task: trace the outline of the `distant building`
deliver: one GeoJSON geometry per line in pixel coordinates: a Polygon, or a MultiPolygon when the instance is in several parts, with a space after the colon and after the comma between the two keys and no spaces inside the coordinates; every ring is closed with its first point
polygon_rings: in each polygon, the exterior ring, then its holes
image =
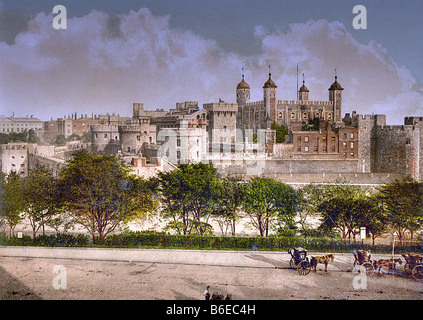
{"type": "Polygon", "coordinates": [[[19,133],[26,131],[33,130],[38,136],[43,130],[43,121],[40,120],[32,117],[21,118],[23,117],[0,117],[0,133],[4,133],[6,134],[14,132],[19,133]]]}

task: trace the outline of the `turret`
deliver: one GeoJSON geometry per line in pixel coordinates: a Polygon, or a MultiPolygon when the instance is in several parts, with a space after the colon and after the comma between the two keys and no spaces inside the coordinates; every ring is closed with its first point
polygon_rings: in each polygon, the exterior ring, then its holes
{"type": "Polygon", "coordinates": [[[250,87],[248,83],[244,80],[244,75],[242,75],[242,81],[237,85],[236,92],[236,100],[238,105],[245,105],[245,104],[250,102],[250,87]]]}
{"type": "Polygon", "coordinates": [[[329,90],[329,99],[333,104],[333,121],[336,122],[340,122],[342,119],[342,92],[344,89],[337,81],[337,76],[335,76],[335,81],[328,90],[329,90]]]}
{"type": "Polygon", "coordinates": [[[304,101],[308,101],[309,99],[309,91],[307,87],[305,86],[305,82],[303,79],[303,84],[301,88],[299,90],[299,100],[304,101]]]}
{"type": "Polygon", "coordinates": [[[271,74],[269,71],[269,77],[267,81],[265,83],[263,87],[264,103],[266,111],[266,117],[270,117],[273,120],[275,120],[276,104],[276,92],[277,86],[273,80],[271,78],[271,74]]]}

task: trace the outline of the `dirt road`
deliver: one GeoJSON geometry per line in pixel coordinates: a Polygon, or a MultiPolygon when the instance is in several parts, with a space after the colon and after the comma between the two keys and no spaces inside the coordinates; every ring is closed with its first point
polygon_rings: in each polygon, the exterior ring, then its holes
{"type": "MultiPolygon", "coordinates": [[[[316,273],[312,272],[306,276],[299,275],[296,270],[288,269],[288,261],[284,258],[278,261],[274,255],[268,255],[263,252],[244,252],[245,259],[264,264],[258,267],[200,264],[168,263],[133,261],[113,261],[78,259],[22,257],[0,256],[0,299],[173,299],[182,300],[203,299],[203,293],[206,287],[210,285],[210,293],[217,292],[224,295],[231,294],[234,300],[253,299],[402,299],[423,300],[423,283],[399,276],[389,275],[360,277],[360,274],[351,271],[349,257],[337,256],[326,274],[321,266],[316,273]]],[[[169,254],[178,254],[170,251],[169,254]]]]}

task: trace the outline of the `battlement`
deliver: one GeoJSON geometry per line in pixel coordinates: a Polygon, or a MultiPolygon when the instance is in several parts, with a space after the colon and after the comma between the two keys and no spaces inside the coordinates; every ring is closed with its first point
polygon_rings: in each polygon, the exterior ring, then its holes
{"type": "Polygon", "coordinates": [[[385,133],[388,132],[392,132],[393,134],[397,133],[406,132],[414,132],[416,129],[416,127],[412,125],[384,125],[379,127],[378,128],[378,129],[385,133]]]}
{"type": "Polygon", "coordinates": [[[97,133],[110,132],[117,132],[118,130],[118,126],[114,125],[91,125],[91,132],[97,133]]]}
{"type": "Polygon", "coordinates": [[[423,117],[413,116],[409,116],[404,118],[404,125],[414,125],[423,124],[423,117]]]}
{"type": "Polygon", "coordinates": [[[245,106],[250,107],[257,107],[264,106],[264,101],[262,100],[260,101],[250,102],[245,104],[245,106]]]}
{"type": "Polygon", "coordinates": [[[277,104],[290,105],[315,105],[328,106],[332,106],[334,102],[330,101],[318,101],[300,100],[278,100],[277,104]]]}
{"type": "Polygon", "coordinates": [[[224,111],[237,112],[238,110],[238,105],[236,104],[230,103],[220,102],[218,103],[212,103],[204,104],[203,106],[204,110],[212,112],[219,111],[224,111]]]}

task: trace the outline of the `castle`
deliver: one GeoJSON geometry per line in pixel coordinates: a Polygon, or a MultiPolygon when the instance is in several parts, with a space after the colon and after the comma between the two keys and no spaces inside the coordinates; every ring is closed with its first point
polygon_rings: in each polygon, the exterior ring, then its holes
{"type": "MultiPolygon", "coordinates": [[[[322,183],[346,178],[350,183],[367,184],[381,184],[408,176],[418,181],[423,181],[423,116],[406,116],[403,125],[387,125],[385,114],[362,115],[355,112],[347,113],[342,118],[342,95],[344,89],[337,79],[328,87],[328,101],[310,101],[310,92],[304,81],[298,92],[298,100],[277,100],[277,87],[270,72],[263,86],[263,101],[250,101],[250,87],[243,75],[235,90],[236,103],[218,102],[204,104],[201,111],[196,101],[176,102],[176,108],[166,112],[162,109],[145,110],[143,103],[133,103],[132,117],[123,118],[115,115],[99,120],[92,119],[89,124],[87,117],[72,121],[80,121],[82,128],[90,127],[92,142],[88,148],[93,152],[119,155],[136,172],[141,173],[140,168],[150,165],[166,166],[172,170],[178,163],[201,162],[212,163],[221,173],[250,176],[260,175],[276,178],[292,184],[322,183]],[[283,143],[277,143],[275,126],[286,127],[289,131],[283,143]]],[[[2,168],[28,168],[26,163],[14,163],[13,147],[1,146],[2,168]]],[[[19,149],[21,153],[30,152],[33,148],[19,149]]],[[[41,161],[42,155],[37,154],[37,161],[41,161]]]]}
{"type": "Polygon", "coordinates": [[[118,153],[123,157],[163,157],[173,163],[194,162],[212,162],[225,174],[246,174],[275,175],[291,177],[304,175],[317,177],[349,175],[356,178],[360,176],[362,180],[378,177],[396,178],[409,176],[422,182],[423,177],[423,117],[406,117],[403,126],[394,126],[386,125],[386,115],[361,115],[353,112],[342,117],[342,94],[344,89],[338,81],[337,76],[328,89],[328,101],[310,101],[310,91],[306,86],[304,81],[298,92],[298,100],[277,100],[277,87],[270,72],[263,86],[263,100],[250,102],[250,87],[243,75],[235,90],[236,103],[229,103],[222,101],[204,104],[201,111],[196,100],[176,104],[176,108],[166,112],[161,109],[153,111],[144,110],[143,103],[133,103],[133,118],[124,125],[95,125],[90,128],[93,136],[92,150],[98,152],[118,153]],[[276,134],[271,125],[286,126],[289,133],[284,143],[276,143],[276,134]],[[258,171],[254,172],[252,168],[257,167],[258,160],[263,162],[258,171]]]}

